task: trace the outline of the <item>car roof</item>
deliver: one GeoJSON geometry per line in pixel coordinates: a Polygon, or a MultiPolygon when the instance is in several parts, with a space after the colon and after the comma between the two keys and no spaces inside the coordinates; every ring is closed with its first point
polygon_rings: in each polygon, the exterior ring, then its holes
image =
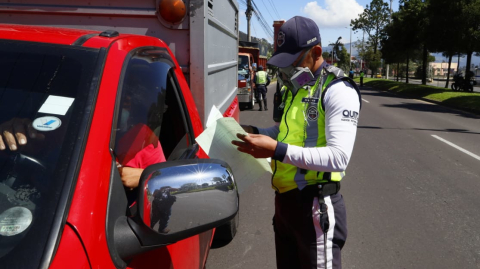
{"type": "MultiPolygon", "coordinates": [[[[117,39],[120,38],[119,34],[108,37],[99,36],[104,32],[82,29],[75,29],[58,27],[40,26],[27,25],[5,24],[0,24],[0,39],[37,42],[67,45],[71,45],[85,42],[87,40],[92,39],[100,39],[101,42],[94,42],[96,47],[107,47],[117,39]]],[[[120,35],[124,37],[127,35],[120,35]]]]}

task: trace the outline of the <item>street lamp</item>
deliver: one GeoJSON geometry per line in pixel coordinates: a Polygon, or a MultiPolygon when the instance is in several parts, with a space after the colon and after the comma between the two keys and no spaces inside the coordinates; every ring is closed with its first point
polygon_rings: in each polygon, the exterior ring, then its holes
{"type": "Polygon", "coordinates": [[[350,58],[349,65],[351,69],[352,67],[351,63],[352,59],[351,49],[352,45],[352,28],[350,27],[344,27],[346,28],[350,28],[350,38],[349,45],[350,49],[349,47],[350,52],[349,53],[350,55],[349,56],[350,58]]]}

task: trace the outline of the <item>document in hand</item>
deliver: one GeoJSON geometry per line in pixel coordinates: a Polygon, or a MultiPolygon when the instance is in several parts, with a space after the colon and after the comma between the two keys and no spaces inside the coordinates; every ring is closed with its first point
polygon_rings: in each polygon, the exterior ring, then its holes
{"type": "Polygon", "coordinates": [[[272,171],[268,162],[267,159],[257,159],[248,154],[240,152],[237,150],[235,145],[231,144],[231,140],[239,140],[236,136],[237,133],[247,134],[242,127],[232,118],[218,118],[214,120],[209,119],[216,113],[211,113],[207,124],[207,128],[196,139],[197,142],[208,155],[211,158],[226,161],[232,169],[239,193],[241,193],[259,178],[267,174],[272,174],[272,171]]]}

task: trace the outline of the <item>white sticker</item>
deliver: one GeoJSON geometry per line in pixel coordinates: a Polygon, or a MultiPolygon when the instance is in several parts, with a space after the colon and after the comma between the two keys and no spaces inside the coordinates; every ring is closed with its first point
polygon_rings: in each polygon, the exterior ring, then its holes
{"type": "Polygon", "coordinates": [[[32,221],[32,215],[31,211],[24,207],[13,207],[3,212],[0,216],[0,235],[5,236],[13,236],[21,233],[27,229],[30,225],[32,221]]]}
{"type": "Polygon", "coordinates": [[[41,117],[34,120],[32,124],[33,128],[39,131],[52,131],[59,128],[61,125],[61,121],[59,118],[51,116],[44,116],[46,117],[41,117]]]}
{"type": "Polygon", "coordinates": [[[64,115],[66,114],[69,108],[72,104],[74,100],[74,98],[64,97],[60,96],[50,95],[42,106],[39,110],[38,112],[43,113],[49,114],[64,115]]]}

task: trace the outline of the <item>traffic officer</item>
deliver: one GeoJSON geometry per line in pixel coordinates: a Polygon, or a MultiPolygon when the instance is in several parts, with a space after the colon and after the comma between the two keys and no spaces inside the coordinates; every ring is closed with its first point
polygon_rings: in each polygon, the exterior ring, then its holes
{"type": "Polygon", "coordinates": [[[257,158],[272,157],[272,187],[275,191],[275,212],[273,220],[275,239],[277,268],[341,268],[341,250],[347,238],[346,212],[342,195],[339,193],[340,183],[350,159],[354,144],[360,107],[360,93],[355,83],[343,75],[343,71],[333,66],[328,66],[322,57],[322,50],[319,30],[315,22],[307,18],[296,16],[287,21],[281,26],[276,40],[278,48],[267,63],[279,67],[280,78],[283,83],[283,99],[279,107],[273,109],[283,109],[281,121],[269,128],[260,128],[252,126],[242,126],[249,135],[236,135],[241,141],[232,141],[239,151],[250,154],[257,158]]]}
{"type": "Polygon", "coordinates": [[[255,87],[256,99],[259,104],[259,111],[262,111],[262,101],[261,101],[263,98],[264,108],[266,110],[268,110],[267,105],[267,99],[266,95],[267,91],[267,87],[270,83],[270,79],[267,74],[267,72],[263,71],[263,66],[259,64],[258,70],[255,74],[254,79],[255,87]]]}

